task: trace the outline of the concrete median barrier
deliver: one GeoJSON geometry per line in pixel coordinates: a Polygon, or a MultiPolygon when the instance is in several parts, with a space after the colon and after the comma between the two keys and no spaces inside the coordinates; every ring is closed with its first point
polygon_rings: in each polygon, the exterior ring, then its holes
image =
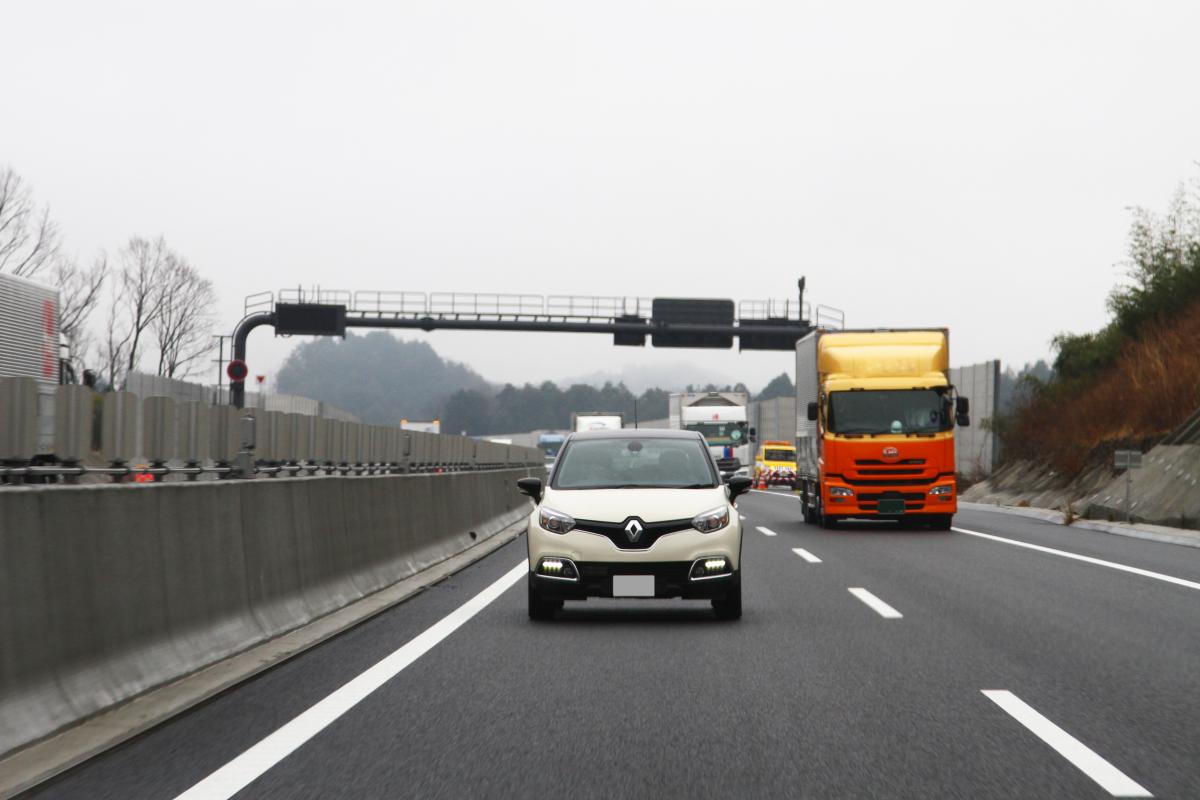
{"type": "Polygon", "coordinates": [[[516,479],[541,470],[518,468],[464,473],[334,477],[144,485],[102,485],[13,489],[0,492],[0,757],[120,703],[308,623],[453,556],[519,520],[530,508],[514,487],[516,479]]]}

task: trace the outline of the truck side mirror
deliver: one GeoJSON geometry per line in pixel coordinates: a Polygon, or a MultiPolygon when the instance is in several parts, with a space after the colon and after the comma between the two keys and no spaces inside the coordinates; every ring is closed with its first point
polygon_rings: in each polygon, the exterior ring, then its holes
{"type": "Polygon", "coordinates": [[[958,396],[960,397],[956,397],[956,406],[955,410],[957,415],[964,415],[969,414],[969,398],[958,396]]]}
{"type": "Polygon", "coordinates": [[[960,427],[966,427],[970,425],[970,416],[966,413],[957,413],[956,416],[956,424],[960,427]]]}
{"type": "Polygon", "coordinates": [[[543,493],[543,486],[541,478],[531,477],[518,479],[517,485],[520,492],[532,498],[535,504],[540,503],[543,493]]]}
{"type": "Polygon", "coordinates": [[[807,406],[807,419],[810,421],[815,421],[818,419],[819,407],[817,402],[809,402],[807,406]]]}
{"type": "Polygon", "coordinates": [[[755,427],[750,427],[748,431],[748,440],[751,444],[756,442],[756,436],[757,432],[755,427]]]}

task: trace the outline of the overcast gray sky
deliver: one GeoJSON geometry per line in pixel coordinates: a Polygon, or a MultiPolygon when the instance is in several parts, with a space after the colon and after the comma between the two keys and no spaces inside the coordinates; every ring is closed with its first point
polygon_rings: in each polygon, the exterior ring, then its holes
{"type": "MultiPolygon", "coordinates": [[[[1,2],[0,161],[17,169],[51,207],[75,253],[114,250],[131,234],[162,235],[217,283],[223,328],[232,328],[247,293],[301,284],[350,289],[759,298],[792,296],[797,275],[807,275],[812,299],[842,308],[852,326],[949,325],[956,364],[993,358],[1017,364],[1047,355],[1055,332],[1092,330],[1105,322],[1104,297],[1118,276],[1131,205],[1163,206],[1200,157],[1200,2],[812,3],[790,2],[277,2],[1,2]]],[[[615,348],[606,337],[436,333],[427,337],[442,354],[469,363],[491,380],[536,381],[622,367],[688,362],[757,386],[792,364],[788,354],[615,348]]],[[[251,340],[251,370],[272,373],[294,343],[260,331],[251,340]]]]}

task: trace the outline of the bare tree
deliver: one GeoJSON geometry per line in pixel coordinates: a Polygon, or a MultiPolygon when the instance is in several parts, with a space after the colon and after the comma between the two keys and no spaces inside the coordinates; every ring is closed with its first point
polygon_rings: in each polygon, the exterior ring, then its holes
{"type": "Polygon", "coordinates": [[[173,255],[167,247],[164,239],[160,237],[152,242],[140,237],[133,237],[120,252],[120,285],[116,302],[121,308],[114,308],[114,314],[120,313],[124,317],[127,334],[123,338],[127,340],[124,372],[133,371],[138,365],[147,333],[161,313],[164,279],[173,255]]]}
{"type": "Polygon", "coordinates": [[[87,322],[100,299],[108,274],[107,258],[102,252],[88,269],[82,268],[74,260],[61,256],[55,260],[52,271],[52,277],[60,292],[60,332],[67,343],[74,358],[83,358],[89,348],[90,341],[87,328],[87,322]]]}
{"type": "Polygon", "coordinates": [[[39,210],[34,201],[31,189],[12,168],[0,168],[0,272],[9,272],[20,277],[33,277],[52,264],[59,254],[61,239],[57,225],[50,219],[48,207],[39,210]]]}
{"type": "Polygon", "coordinates": [[[211,281],[203,277],[185,260],[172,253],[168,257],[161,285],[160,306],[152,327],[159,353],[158,374],[168,377],[185,377],[200,359],[212,349],[212,308],[215,302],[215,294],[211,281]]]}

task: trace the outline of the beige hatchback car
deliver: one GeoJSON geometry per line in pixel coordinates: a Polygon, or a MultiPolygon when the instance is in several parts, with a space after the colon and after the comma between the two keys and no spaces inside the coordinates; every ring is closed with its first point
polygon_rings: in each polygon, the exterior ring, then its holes
{"type": "Polygon", "coordinates": [[[709,599],[719,619],[738,619],[741,615],[741,525],[733,501],[752,486],[749,478],[735,476],[723,484],[702,435],[691,431],[625,429],[574,433],[566,439],[547,485],[536,477],[518,480],[521,491],[534,499],[535,507],[528,520],[528,608],[531,619],[551,619],[567,600],[582,600],[592,597],[709,599]]]}

